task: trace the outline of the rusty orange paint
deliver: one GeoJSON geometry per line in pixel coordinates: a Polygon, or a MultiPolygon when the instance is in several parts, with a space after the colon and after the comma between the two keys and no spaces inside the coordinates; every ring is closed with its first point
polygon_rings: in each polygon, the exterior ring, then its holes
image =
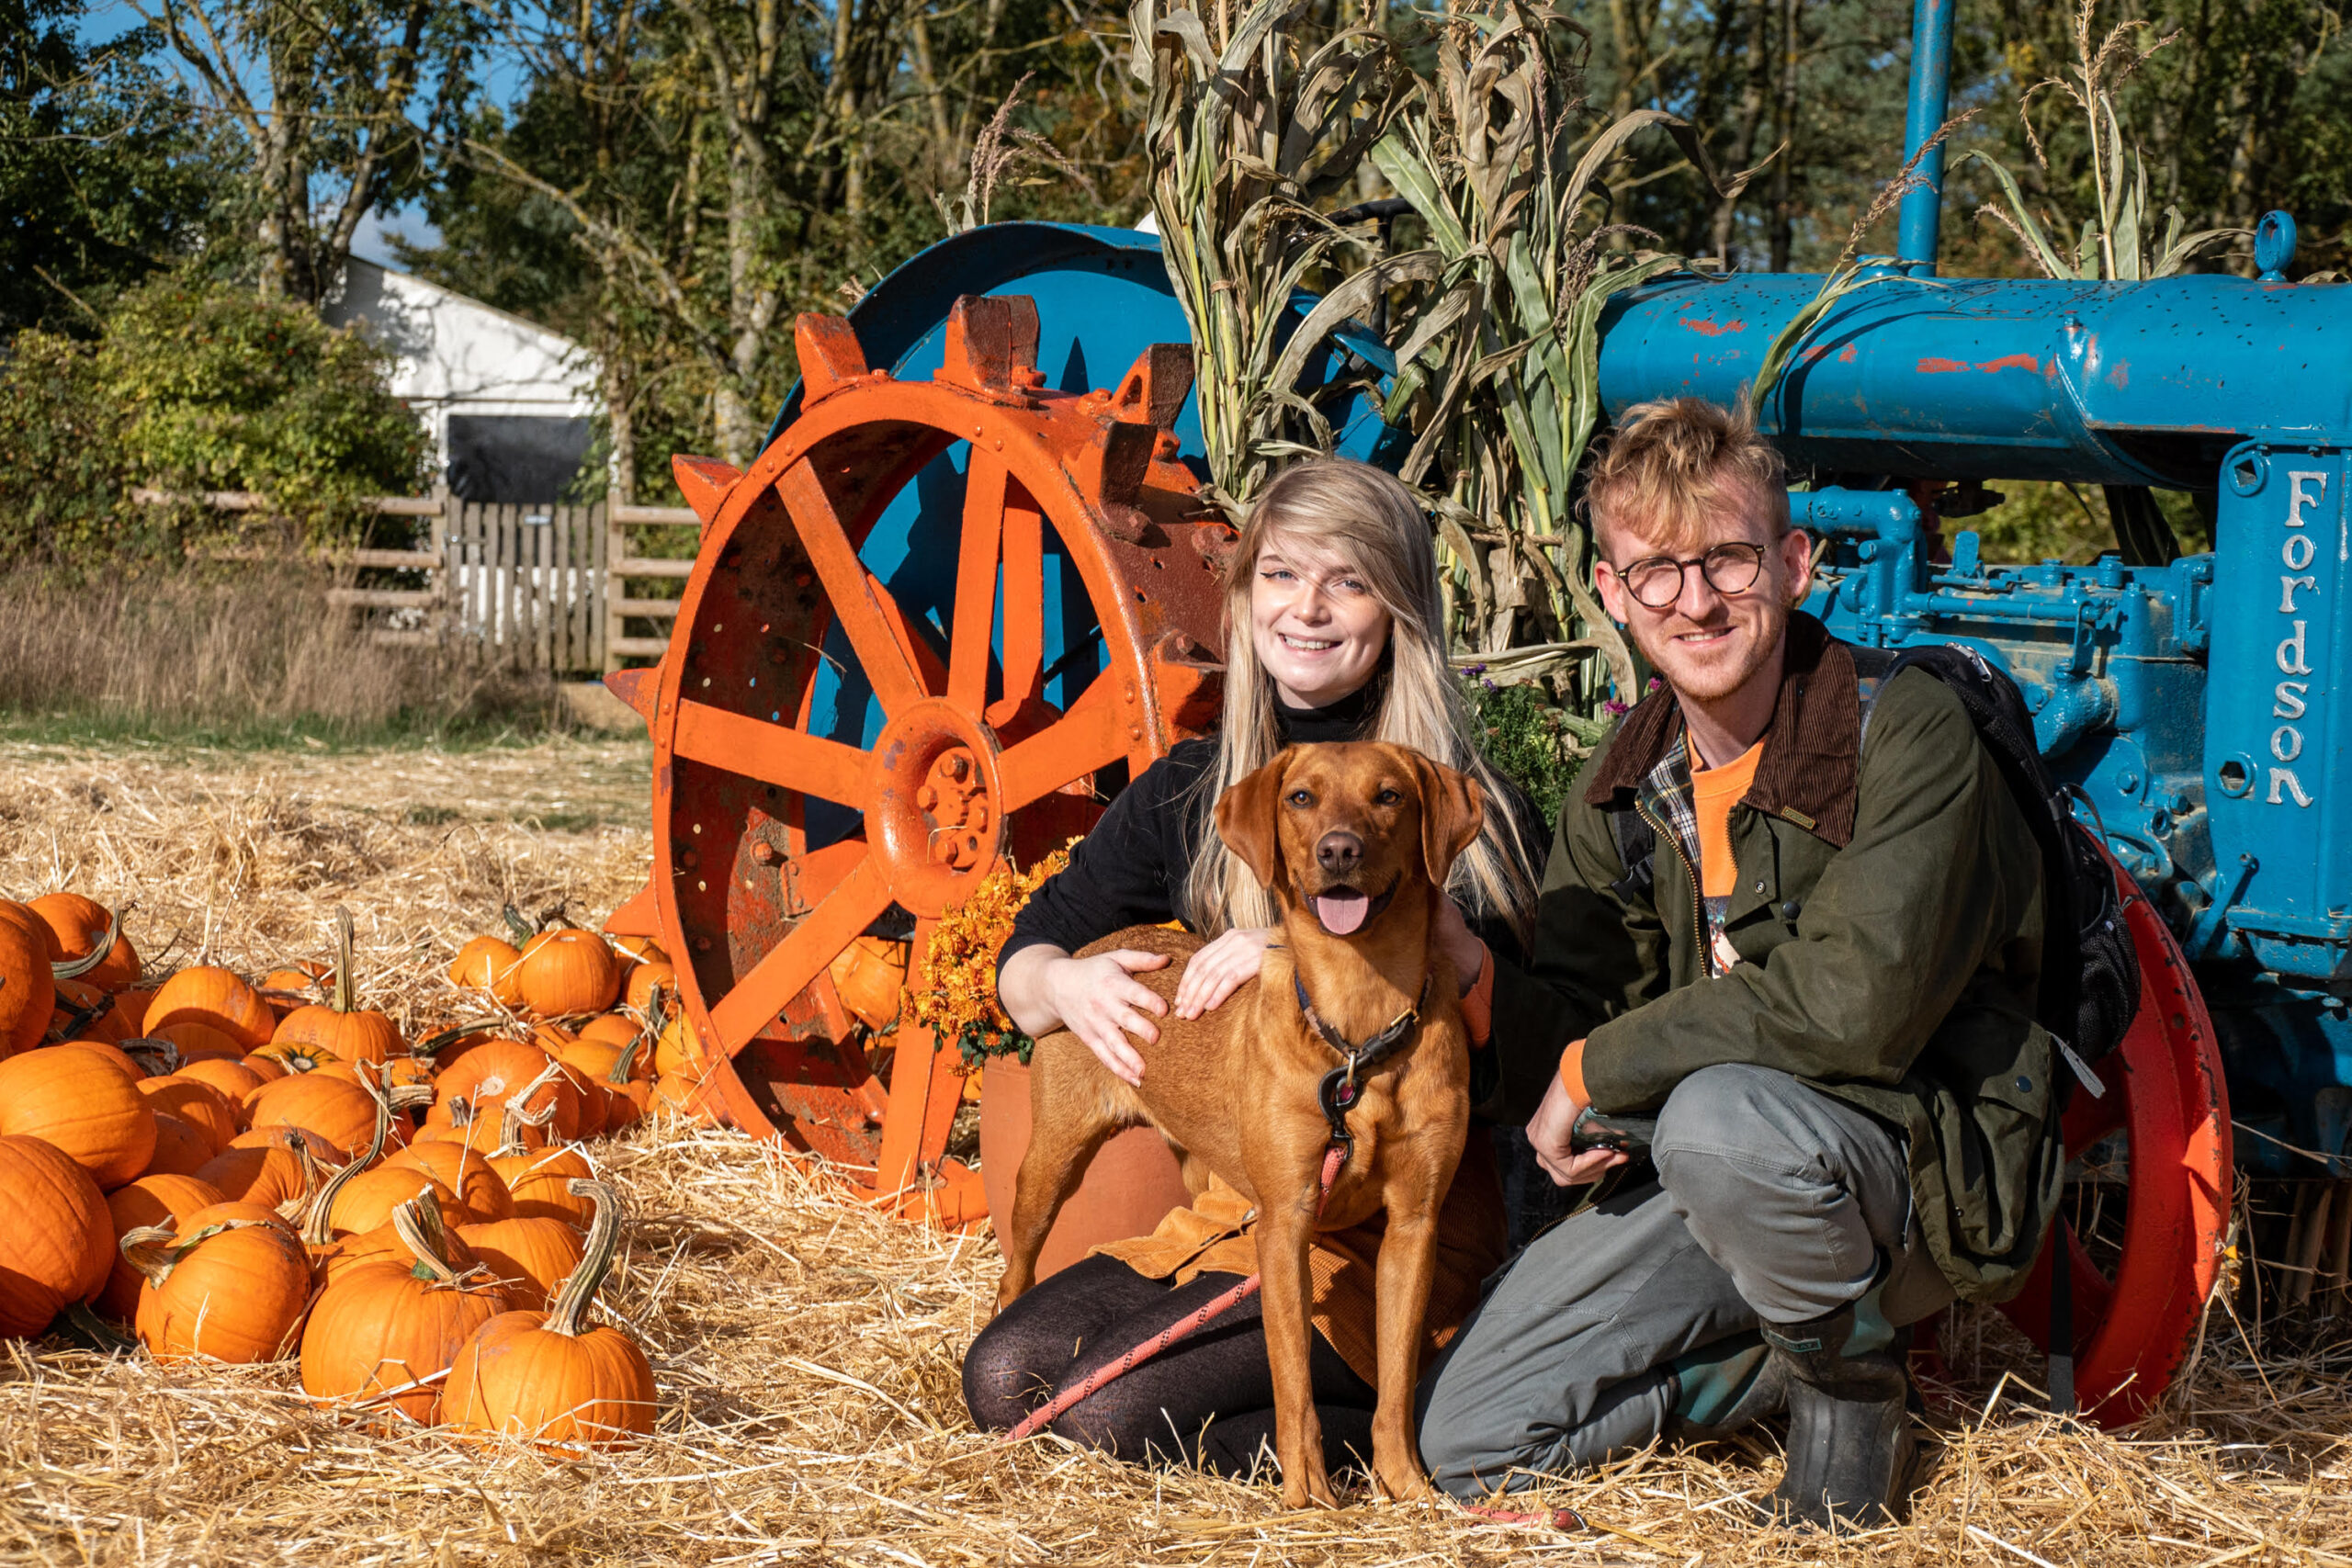
{"type": "Polygon", "coordinates": [[[1977,364],[1978,370],[1989,373],[2014,368],[2038,373],[2041,367],[2038,358],[2031,354],[2017,353],[1977,364]]]}
{"type": "Polygon", "coordinates": [[[1935,374],[1962,372],[1972,368],[1966,361],[1938,357],[1928,357],[1917,360],[1916,369],[1919,374],[1935,374]]]}
{"type": "Polygon", "coordinates": [[[1718,323],[1711,321],[1685,318],[1680,320],[1679,324],[1695,333],[1712,337],[1745,332],[1747,323],[1742,318],[1724,323],[1718,323]]]}

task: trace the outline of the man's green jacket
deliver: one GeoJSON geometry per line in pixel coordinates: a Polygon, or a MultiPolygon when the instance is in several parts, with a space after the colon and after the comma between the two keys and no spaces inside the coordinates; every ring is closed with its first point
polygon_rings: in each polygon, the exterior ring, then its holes
{"type": "Polygon", "coordinates": [[[1492,1032],[1502,1084],[1480,1110],[1522,1122],[1542,1100],[1566,1043],[1585,1037],[1581,1075],[1600,1111],[1650,1111],[1690,1073],[1733,1062],[1781,1069],[1875,1116],[1905,1139],[1917,1217],[1930,1253],[1963,1300],[2002,1300],[2019,1289],[2054,1215],[2063,1177],[2051,1038],[2031,1017],[2041,960],[2043,894],[2040,856],[2019,809],[1952,693],[1925,671],[1901,672],[1878,690],[1867,724],[1852,655],[1811,616],[1792,617],[1781,688],[1751,788],[1729,817],[1738,882],[1723,923],[1741,963],[1711,976],[1698,874],[1673,823],[1673,787],[1689,788],[1679,710],[1663,689],[1633,708],[1587,765],[1558,824],[1540,896],[1533,960],[1527,970],[1497,962],[1492,1032]],[[1628,881],[1611,817],[1640,811],[1656,832],[1651,882],[1628,881]]]}

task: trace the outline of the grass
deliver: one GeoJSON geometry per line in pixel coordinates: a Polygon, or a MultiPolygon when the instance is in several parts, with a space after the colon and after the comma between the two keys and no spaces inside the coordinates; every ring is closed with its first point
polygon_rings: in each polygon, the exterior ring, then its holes
{"type": "Polygon", "coordinates": [[[333,581],[325,571],[274,562],[266,568],[130,573],[74,582],[28,571],[0,578],[0,738],[28,742],[113,748],[153,744],[243,750],[341,750],[407,745],[489,747],[531,743],[571,728],[553,680],[543,673],[478,661],[464,646],[411,648],[379,645],[358,617],[328,603],[333,581]]]}

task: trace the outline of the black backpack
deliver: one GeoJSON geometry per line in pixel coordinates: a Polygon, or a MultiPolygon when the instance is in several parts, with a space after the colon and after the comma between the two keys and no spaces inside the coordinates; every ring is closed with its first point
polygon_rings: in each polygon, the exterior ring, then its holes
{"type": "MultiPolygon", "coordinates": [[[[1916,667],[1938,678],[1958,697],[2024,815],[2041,852],[2045,882],[2045,942],[2036,1018],[2053,1036],[2074,1076],[2098,1097],[2106,1092],[2095,1068],[2120,1043],[2137,1012],[2141,977],[2134,946],[2118,901],[2109,864],[2093,834],[2075,818],[2069,791],[2053,781],[2035,745],[2032,723],[2017,686],[1973,650],[1961,645],[1933,644],[1903,650],[1851,647],[1862,696],[1861,727],[1865,737],[1877,695],[1900,671],[1916,667]]],[[[1610,814],[1625,874],[1612,888],[1621,897],[1647,889],[1654,879],[1655,834],[1639,812],[1620,809],[1610,814]]]]}

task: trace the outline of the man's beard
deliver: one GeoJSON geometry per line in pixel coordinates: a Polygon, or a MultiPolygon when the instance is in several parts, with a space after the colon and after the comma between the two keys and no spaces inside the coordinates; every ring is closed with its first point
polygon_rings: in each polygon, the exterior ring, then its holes
{"type": "Polygon", "coordinates": [[[1792,610],[1777,599],[1764,600],[1750,635],[1735,621],[1725,620],[1724,627],[1747,637],[1735,663],[1696,660],[1673,639],[1679,634],[1697,628],[1683,621],[1663,630],[1635,622],[1627,626],[1639,650],[1678,694],[1701,702],[1717,701],[1735,694],[1768,664],[1783,640],[1792,610]]]}

